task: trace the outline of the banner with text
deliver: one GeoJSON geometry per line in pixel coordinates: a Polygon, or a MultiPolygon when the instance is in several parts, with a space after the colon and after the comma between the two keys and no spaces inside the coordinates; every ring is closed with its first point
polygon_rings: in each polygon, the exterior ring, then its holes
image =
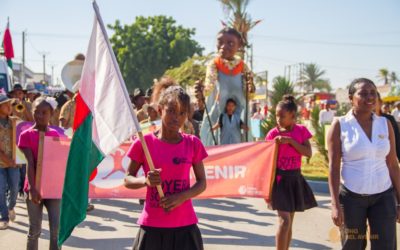
{"type": "MultiPolygon", "coordinates": [[[[246,143],[209,147],[207,149],[209,156],[204,162],[207,181],[207,188],[198,198],[227,197],[250,197],[269,198],[274,178],[276,157],[276,148],[274,142],[255,142],[251,143],[246,143]]],[[[145,188],[137,190],[126,189],[123,185],[124,177],[130,161],[126,154],[129,148],[130,144],[123,144],[103,161],[98,167],[96,175],[90,183],[89,197],[94,198],[144,198],[146,190],[145,188]]],[[[44,145],[43,163],[41,193],[43,198],[59,198],[61,197],[70,143],[70,139],[66,138],[60,138],[46,137],[44,145]]],[[[192,184],[195,182],[193,174],[191,175],[192,184]]],[[[137,175],[144,175],[142,169],[137,175]]]]}

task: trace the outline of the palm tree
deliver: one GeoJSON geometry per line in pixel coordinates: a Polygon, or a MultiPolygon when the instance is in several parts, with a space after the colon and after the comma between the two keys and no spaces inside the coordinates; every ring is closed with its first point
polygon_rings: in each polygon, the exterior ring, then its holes
{"type": "Polygon", "coordinates": [[[329,92],[333,89],[330,85],[329,81],[325,79],[320,78],[326,73],[325,70],[321,70],[316,64],[312,63],[309,64],[306,64],[302,71],[302,75],[304,79],[304,84],[306,88],[310,91],[314,91],[314,89],[325,90],[329,92]]]}
{"type": "Polygon", "coordinates": [[[217,0],[222,3],[224,9],[228,16],[228,24],[223,23],[223,25],[228,26],[234,28],[241,33],[243,38],[244,46],[248,46],[248,33],[254,26],[258,24],[261,20],[253,21],[250,16],[246,11],[247,7],[251,0],[217,0]]]}
{"type": "Polygon", "coordinates": [[[278,76],[273,79],[273,87],[272,85],[273,90],[272,90],[274,94],[273,95],[271,101],[272,107],[275,108],[277,104],[281,101],[283,96],[287,94],[294,94],[294,86],[287,78],[280,76],[278,76]]]}
{"type": "Polygon", "coordinates": [[[391,85],[391,90],[389,94],[389,96],[399,96],[400,94],[400,87],[397,83],[399,82],[399,78],[398,78],[396,73],[393,71],[392,71],[389,76],[389,81],[391,85]]]}
{"type": "Polygon", "coordinates": [[[383,80],[385,85],[387,85],[389,82],[389,70],[385,68],[381,68],[380,70],[379,68],[379,72],[378,77],[381,79],[379,80],[383,80]]]}
{"type": "Polygon", "coordinates": [[[331,92],[332,90],[332,88],[329,81],[327,80],[320,80],[314,83],[314,89],[317,89],[321,91],[331,92]]]}
{"type": "Polygon", "coordinates": [[[396,85],[397,82],[399,82],[399,79],[397,75],[393,70],[390,74],[389,78],[390,82],[392,85],[396,85]]]}
{"type": "Polygon", "coordinates": [[[275,127],[276,127],[277,122],[276,121],[276,114],[275,110],[277,105],[282,99],[283,96],[287,94],[294,94],[294,86],[289,80],[284,77],[280,76],[279,76],[275,78],[274,77],[272,89],[273,87],[273,95],[271,99],[272,108],[269,110],[269,114],[268,118],[263,121],[262,121],[261,125],[263,130],[263,133],[268,133],[268,131],[275,127]]]}
{"type": "Polygon", "coordinates": [[[314,134],[313,139],[320,154],[322,155],[325,162],[326,166],[329,160],[328,157],[328,152],[325,147],[325,127],[324,125],[320,125],[319,120],[320,107],[316,104],[311,113],[311,123],[314,130],[314,134]]]}

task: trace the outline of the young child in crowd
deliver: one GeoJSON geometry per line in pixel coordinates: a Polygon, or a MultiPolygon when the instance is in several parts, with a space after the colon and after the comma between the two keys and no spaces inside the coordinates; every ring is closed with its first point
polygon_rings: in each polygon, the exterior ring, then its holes
{"type": "Polygon", "coordinates": [[[39,133],[44,132],[45,136],[60,137],[60,134],[55,130],[48,127],[49,123],[54,111],[57,107],[57,103],[55,99],[51,97],[39,97],[33,102],[32,109],[35,123],[32,127],[22,132],[19,138],[18,146],[23,152],[28,162],[27,171],[27,177],[25,183],[24,190],[27,194],[26,202],[29,220],[29,227],[27,245],[27,250],[38,250],[38,240],[41,234],[42,225],[43,207],[44,205],[46,208],[48,213],[50,233],[50,250],[58,250],[57,241],[60,210],[60,199],[42,199],[38,189],[37,191],[35,180],[39,146],[39,133]]]}
{"type": "Polygon", "coordinates": [[[215,124],[212,129],[216,131],[219,127],[221,131],[220,134],[220,145],[227,144],[235,144],[241,142],[241,129],[248,130],[247,126],[243,122],[240,117],[236,112],[237,102],[232,98],[230,98],[226,101],[225,112],[221,113],[219,117],[218,123],[215,124]]]}
{"type": "Polygon", "coordinates": [[[125,181],[125,187],[133,189],[147,187],[145,207],[138,221],[140,228],[134,243],[133,250],[150,250],[159,249],[172,250],[191,249],[196,250],[203,249],[202,237],[197,225],[198,220],[193,207],[191,199],[204,191],[206,187],[206,181],[203,160],[208,156],[200,140],[194,136],[178,132],[187,119],[190,105],[190,98],[180,86],[170,86],[160,92],[158,100],[162,123],[161,130],[145,135],[145,140],[151,153],[156,170],[150,170],[140,141],[136,140],[132,145],[127,154],[131,161],[125,181]],[[191,188],[190,184],[190,171],[193,167],[196,182],[191,188]],[[157,192],[156,185],[161,185],[166,197],[161,198],[157,192]],[[136,176],[142,166],[146,176],[140,177],[136,176]]]}
{"type": "Polygon", "coordinates": [[[272,192],[272,200],[267,202],[271,205],[273,209],[278,211],[279,225],[276,237],[276,248],[280,250],[288,250],[292,237],[292,226],[295,212],[300,212],[317,206],[315,198],[311,189],[305,180],[301,173],[301,162],[302,156],[311,157],[312,151],[309,140],[312,136],[306,127],[302,125],[296,124],[297,105],[293,96],[287,95],[278,103],[276,110],[277,127],[269,131],[265,140],[274,140],[279,146],[277,163],[276,176],[272,192]]]}
{"type": "Polygon", "coordinates": [[[8,228],[9,221],[14,221],[16,216],[14,209],[16,202],[19,188],[20,170],[17,166],[13,157],[13,140],[13,123],[11,115],[12,111],[11,100],[4,94],[0,94],[0,142],[1,140],[0,149],[0,216],[1,214],[0,223],[0,231],[8,228]],[[9,190],[8,197],[6,195],[9,190]]]}

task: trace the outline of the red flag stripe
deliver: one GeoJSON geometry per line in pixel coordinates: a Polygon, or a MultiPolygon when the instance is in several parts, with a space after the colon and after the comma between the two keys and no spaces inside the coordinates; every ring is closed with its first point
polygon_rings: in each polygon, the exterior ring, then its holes
{"type": "Polygon", "coordinates": [[[75,98],[76,105],[74,121],[73,128],[74,131],[84,122],[85,118],[89,115],[91,111],[90,110],[81,96],[80,93],[78,93],[75,98]]]}
{"type": "Polygon", "coordinates": [[[4,34],[3,43],[4,54],[7,60],[14,58],[14,52],[13,47],[12,40],[9,28],[7,27],[4,34]]]}
{"type": "MultiPolygon", "coordinates": [[[[78,92],[75,98],[76,106],[75,114],[74,118],[73,131],[77,131],[76,130],[84,121],[91,111],[90,110],[82,98],[79,92],[78,92]]],[[[97,168],[95,168],[91,174],[89,180],[89,182],[93,180],[96,177],[97,173],[97,168]]]]}

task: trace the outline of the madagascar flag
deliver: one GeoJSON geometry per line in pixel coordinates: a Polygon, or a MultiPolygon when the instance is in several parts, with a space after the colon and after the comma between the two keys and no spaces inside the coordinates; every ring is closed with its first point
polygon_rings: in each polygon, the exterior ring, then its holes
{"type": "Polygon", "coordinates": [[[76,98],[76,111],[74,123],[74,132],[69,153],[61,205],[60,226],[58,243],[60,247],[66,239],[70,236],[75,226],[85,219],[88,200],[89,179],[91,174],[103,159],[123,142],[135,133],[139,128],[136,115],[132,108],[128,94],[104,27],[95,0],[93,4],[96,14],[80,82],[79,93],[76,98]]]}
{"type": "Polygon", "coordinates": [[[14,53],[12,41],[11,34],[9,28],[9,20],[7,23],[6,31],[5,29],[3,40],[3,44],[4,54],[7,60],[7,62],[8,66],[12,69],[13,68],[12,59],[13,57],[14,59],[14,53]]]}

